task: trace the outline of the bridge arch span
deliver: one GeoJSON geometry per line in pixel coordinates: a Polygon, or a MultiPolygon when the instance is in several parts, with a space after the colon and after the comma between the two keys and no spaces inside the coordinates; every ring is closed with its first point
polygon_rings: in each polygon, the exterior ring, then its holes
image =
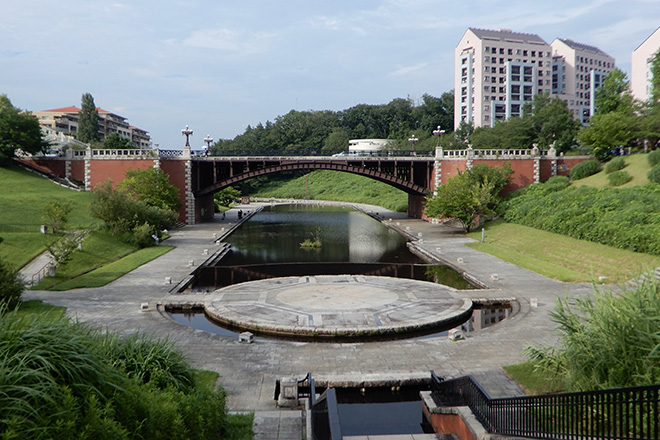
{"type": "Polygon", "coordinates": [[[356,166],[349,163],[336,161],[305,161],[303,162],[293,162],[261,167],[223,178],[210,185],[205,186],[201,186],[194,191],[195,197],[200,197],[209,196],[218,191],[235,184],[255,177],[287,171],[304,170],[329,170],[350,173],[365,176],[392,186],[405,192],[413,196],[418,196],[425,197],[428,193],[428,189],[425,185],[421,185],[385,172],[366,166],[356,166]]]}

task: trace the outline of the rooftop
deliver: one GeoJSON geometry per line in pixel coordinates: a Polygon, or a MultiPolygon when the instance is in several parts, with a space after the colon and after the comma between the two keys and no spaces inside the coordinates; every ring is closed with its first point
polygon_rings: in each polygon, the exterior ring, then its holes
{"type": "Polygon", "coordinates": [[[505,29],[491,30],[475,28],[469,28],[476,36],[480,38],[493,39],[515,42],[545,44],[549,44],[539,36],[534,34],[514,32],[509,29],[505,29]]]}
{"type": "Polygon", "coordinates": [[[558,40],[562,42],[568,46],[574,49],[592,52],[598,54],[610,56],[598,48],[594,46],[589,45],[577,42],[573,40],[565,38],[558,38],[558,40]]]}

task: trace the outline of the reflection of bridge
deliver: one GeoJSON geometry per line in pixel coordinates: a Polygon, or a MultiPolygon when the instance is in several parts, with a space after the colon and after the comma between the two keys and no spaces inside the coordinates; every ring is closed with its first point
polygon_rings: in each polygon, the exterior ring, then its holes
{"type": "Polygon", "coordinates": [[[249,281],[292,276],[339,275],[386,276],[397,278],[420,279],[425,273],[429,265],[423,264],[401,263],[357,263],[331,262],[319,263],[299,262],[297,263],[270,263],[233,266],[212,266],[200,267],[195,273],[195,280],[192,289],[215,289],[243,282],[249,281]]]}
{"type": "Polygon", "coordinates": [[[243,157],[202,156],[187,148],[181,151],[165,150],[104,150],[68,151],[64,157],[29,157],[19,159],[24,164],[57,177],[83,182],[85,189],[90,190],[103,181],[110,179],[116,184],[122,181],[128,169],[155,167],[161,168],[179,190],[183,208],[180,212],[180,220],[190,224],[209,218],[213,215],[213,193],[242,181],[279,172],[298,170],[332,170],[362,175],[388,184],[409,193],[408,215],[420,217],[422,213],[424,197],[452,176],[479,163],[485,163],[491,166],[500,166],[505,162],[509,162],[514,172],[513,179],[504,191],[508,192],[559,174],[567,175],[571,167],[586,158],[556,156],[554,150],[543,152],[536,150],[459,150],[443,151],[440,147],[432,157],[243,157]]]}

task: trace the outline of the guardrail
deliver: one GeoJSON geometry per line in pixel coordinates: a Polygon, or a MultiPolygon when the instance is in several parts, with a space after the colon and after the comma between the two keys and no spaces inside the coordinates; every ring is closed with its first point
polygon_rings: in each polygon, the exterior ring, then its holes
{"type": "Polygon", "coordinates": [[[468,406],[489,433],[509,436],[557,440],[607,439],[618,440],[643,440],[660,438],[660,385],[547,395],[492,399],[484,389],[470,375],[446,381],[431,371],[431,383],[432,397],[438,406],[468,406]]]}

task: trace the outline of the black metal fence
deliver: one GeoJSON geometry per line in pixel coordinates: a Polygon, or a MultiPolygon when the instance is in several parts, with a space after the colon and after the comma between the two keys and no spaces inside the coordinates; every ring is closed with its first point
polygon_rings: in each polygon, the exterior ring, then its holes
{"type": "Polygon", "coordinates": [[[434,401],[441,406],[468,406],[487,431],[494,434],[521,437],[564,440],[599,439],[633,440],[660,439],[660,385],[561,394],[492,399],[470,375],[446,381],[431,372],[432,382],[431,388],[434,401]]]}

